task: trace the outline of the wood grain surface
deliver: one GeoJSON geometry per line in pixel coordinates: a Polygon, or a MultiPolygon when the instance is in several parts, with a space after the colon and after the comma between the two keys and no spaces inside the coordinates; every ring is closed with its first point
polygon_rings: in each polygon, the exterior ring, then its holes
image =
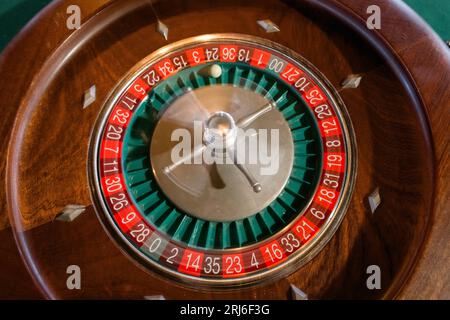
{"type": "MultiPolygon", "coordinates": [[[[163,294],[169,299],[206,298],[289,299],[289,284],[294,284],[309,294],[310,298],[449,298],[450,234],[448,156],[450,59],[448,51],[436,36],[405,5],[385,0],[379,0],[384,19],[382,30],[370,31],[365,27],[365,10],[371,1],[334,0],[330,1],[221,1],[155,1],[155,10],[170,29],[170,42],[205,33],[234,32],[265,37],[293,49],[314,64],[337,89],[348,74],[357,73],[364,75],[360,88],[340,92],[350,114],[356,134],[359,158],[356,187],[349,210],[337,233],[317,257],[287,278],[280,281],[237,291],[213,292],[188,289],[143,269],[128,258],[104,231],[91,205],[87,175],[87,155],[92,128],[103,103],[114,86],[139,60],[168,43],[155,31],[155,17],[147,1],[72,1],[57,1],[48,8],[13,43],[0,58],[0,98],[5,111],[0,130],[3,148],[0,157],[1,178],[5,181],[6,192],[0,193],[0,224],[6,227],[8,210],[23,260],[37,285],[46,298],[141,298],[148,295],[163,294]],[[64,28],[68,3],[82,6],[84,25],[73,33],[64,28]],[[88,205],[88,211],[71,224],[52,220],[68,204],[88,205]],[[66,266],[77,263],[83,270],[83,290],[71,291],[66,288],[66,266]],[[366,286],[366,267],[377,263],[382,269],[382,290],[369,291],[366,286]],[[373,216],[368,208],[367,197],[376,187],[380,188],[382,203],[373,216]],[[97,88],[97,101],[87,109],[81,108],[84,91],[95,84],[97,88]],[[275,22],[283,32],[267,35],[255,21],[268,18],[275,22]]],[[[0,287],[15,295],[36,289],[23,270],[11,278],[0,278],[0,287]],[[18,277],[26,280],[12,292],[12,280],[18,277]]],[[[20,264],[17,258],[11,258],[0,270],[9,270],[20,264]]],[[[10,240],[0,244],[0,250],[13,250],[10,240]]],[[[11,230],[5,230],[4,237],[11,239],[11,230]]]]}

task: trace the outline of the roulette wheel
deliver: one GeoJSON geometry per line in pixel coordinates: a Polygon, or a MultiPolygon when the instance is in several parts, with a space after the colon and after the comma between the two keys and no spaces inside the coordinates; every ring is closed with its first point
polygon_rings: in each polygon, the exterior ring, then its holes
{"type": "Polygon", "coordinates": [[[7,48],[1,58],[2,143],[1,250],[7,258],[2,268],[0,286],[8,297],[159,299],[334,299],[449,298],[450,292],[448,153],[450,52],[446,45],[405,5],[398,1],[308,0],[282,1],[100,0],[96,1],[62,0],[49,4],[7,48]],[[368,24],[372,1],[381,12],[381,27],[368,24]]]}

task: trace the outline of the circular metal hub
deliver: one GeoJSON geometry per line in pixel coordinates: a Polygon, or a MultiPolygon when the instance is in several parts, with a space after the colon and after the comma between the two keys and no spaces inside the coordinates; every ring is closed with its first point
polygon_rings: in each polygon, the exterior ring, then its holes
{"type": "Polygon", "coordinates": [[[215,221],[219,222],[240,220],[258,213],[268,206],[281,192],[285,186],[291,173],[294,155],[293,139],[289,125],[280,111],[274,108],[258,117],[246,127],[240,128],[236,124],[261,110],[270,103],[264,96],[246,89],[229,85],[212,85],[189,91],[174,101],[164,112],[158,122],[153,133],[150,154],[151,163],[156,180],[164,193],[175,205],[189,214],[207,221],[215,221]],[[240,159],[239,163],[243,165],[261,186],[261,191],[256,193],[246,177],[234,163],[234,156],[240,159]],[[258,153],[259,143],[264,144],[263,148],[265,160],[258,153]],[[176,154],[181,150],[178,146],[185,147],[185,154],[176,154]],[[261,167],[267,167],[265,176],[261,167]],[[177,166],[178,160],[175,156],[183,160],[177,166]],[[222,132],[225,128],[226,134],[222,137],[222,132]],[[272,158],[270,151],[273,145],[272,158]],[[270,132],[274,138],[272,142],[270,132]]]}

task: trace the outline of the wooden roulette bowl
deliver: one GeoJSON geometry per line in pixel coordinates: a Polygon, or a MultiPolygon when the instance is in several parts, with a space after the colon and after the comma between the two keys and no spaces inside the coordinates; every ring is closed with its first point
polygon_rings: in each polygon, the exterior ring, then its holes
{"type": "MultiPolygon", "coordinates": [[[[450,264],[449,161],[450,54],[447,46],[403,3],[384,0],[376,1],[382,12],[381,30],[366,27],[368,0],[226,1],[154,1],[153,8],[145,0],[54,1],[12,42],[1,57],[0,98],[3,104],[1,170],[5,191],[0,194],[1,214],[0,250],[8,259],[0,265],[2,296],[61,299],[84,298],[141,298],[159,296],[169,299],[291,299],[293,285],[312,299],[335,299],[450,298],[448,269],[450,264]],[[248,90],[258,89],[264,76],[303,102],[306,113],[318,131],[310,137],[317,140],[318,160],[304,160],[316,166],[303,202],[284,203],[286,211],[278,212],[273,205],[267,211],[272,217],[261,215],[259,229],[248,214],[241,223],[203,219],[196,209],[209,201],[203,201],[186,211],[180,192],[158,184],[155,190],[165,198],[142,213],[143,228],[114,222],[118,215],[127,222],[135,218],[117,210],[110,213],[111,195],[104,193],[114,177],[95,171],[106,163],[104,140],[119,103],[132,92],[130,115],[150,100],[158,84],[190,79],[195,91],[219,83],[235,91],[254,72],[259,82],[248,90]],[[340,135],[328,135],[323,120],[331,120],[313,100],[315,93],[296,85],[304,74],[326,99],[340,135]],[[328,186],[318,174],[338,174],[339,192],[331,187],[330,208],[319,200],[321,189],[328,186]],[[82,13],[82,27],[74,31],[66,29],[67,6],[78,5],[82,13]],[[238,83],[208,74],[203,82],[188,73],[201,74],[212,63],[230,78],[243,71],[238,83]],[[81,290],[69,290],[67,267],[77,265],[82,273],[81,290]],[[370,291],[367,285],[370,266],[380,267],[381,288],[370,291]],[[141,82],[151,69],[163,66],[168,57],[173,66],[147,78],[150,83],[141,82]],[[61,221],[61,213],[81,209],[86,210],[72,222],[61,221]],[[94,85],[96,89],[95,101],[83,109],[84,93],[94,85]],[[139,245],[148,245],[144,253],[131,243],[146,226],[152,231],[140,237],[139,245]],[[328,171],[325,167],[338,157],[344,157],[343,169],[328,171]],[[199,48],[204,51],[218,48],[198,61],[188,53],[199,48]],[[352,89],[342,83],[352,75],[361,76],[361,82],[352,89]],[[271,33],[257,22],[268,19],[280,29],[271,33]],[[311,210],[324,212],[324,221],[311,221],[311,210]],[[309,223],[312,232],[300,234],[299,223],[309,223]],[[334,138],[341,143],[341,149],[325,149],[334,138]],[[166,260],[175,256],[176,267],[171,268],[166,260]],[[174,57],[185,57],[180,66],[175,63],[174,57]],[[285,219],[289,207],[297,214],[285,219]],[[158,231],[167,237],[156,242],[158,231]],[[170,206],[157,213],[162,202],[170,206]],[[164,27],[168,28],[168,41],[163,36],[164,27]],[[166,248],[152,249],[162,241],[166,248]],[[240,50],[250,58],[239,59],[240,50]],[[262,51],[262,64],[255,61],[262,51]],[[182,235],[179,228],[188,220],[182,235]],[[167,245],[172,240],[181,247],[167,245]]],[[[120,159],[126,183],[122,187],[132,192],[130,179],[136,179],[126,157],[120,159]]],[[[126,195],[127,205],[139,207],[143,197],[126,195]]],[[[268,86],[264,97],[279,103],[282,92],[271,94],[268,86]]],[[[131,132],[123,141],[129,156],[133,153],[131,132]]],[[[161,181],[156,165],[146,162],[147,170],[154,171],[153,181],[161,181]]],[[[230,195],[227,205],[238,212],[237,200],[230,195]]],[[[156,114],[157,119],[164,119],[165,105],[156,114]]],[[[192,90],[181,90],[180,96],[192,90]]]]}

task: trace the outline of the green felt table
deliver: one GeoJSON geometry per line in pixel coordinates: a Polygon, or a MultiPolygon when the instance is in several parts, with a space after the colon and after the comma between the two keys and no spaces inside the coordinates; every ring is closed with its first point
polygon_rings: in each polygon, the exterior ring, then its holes
{"type": "MultiPolygon", "coordinates": [[[[52,1],[49,0],[0,0],[0,52],[6,46],[13,37],[46,5],[52,1]]],[[[450,40],[450,0],[406,0],[404,1],[420,14],[444,40],[450,40]]],[[[399,0],[391,0],[394,1],[401,1],[399,0]]]]}

